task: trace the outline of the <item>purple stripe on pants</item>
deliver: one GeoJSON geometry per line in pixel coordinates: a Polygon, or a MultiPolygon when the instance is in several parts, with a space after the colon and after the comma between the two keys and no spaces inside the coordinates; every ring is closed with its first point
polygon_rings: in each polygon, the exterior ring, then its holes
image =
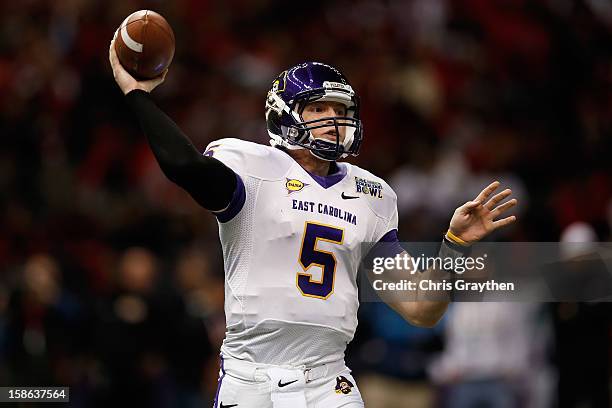
{"type": "Polygon", "coordinates": [[[213,407],[213,408],[217,408],[219,394],[222,382],[223,379],[225,375],[224,366],[224,361],[222,356],[220,356],[220,363],[221,373],[222,373],[218,381],[218,384],[214,400],[213,407]]]}

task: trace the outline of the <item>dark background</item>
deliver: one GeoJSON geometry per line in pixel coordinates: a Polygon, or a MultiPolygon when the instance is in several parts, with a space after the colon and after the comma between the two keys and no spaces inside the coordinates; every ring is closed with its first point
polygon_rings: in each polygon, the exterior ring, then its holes
{"type": "MultiPolygon", "coordinates": [[[[341,68],[361,97],[365,136],[362,154],[351,161],[386,179],[399,194],[400,240],[438,241],[454,209],[495,178],[512,188],[519,200],[517,224],[489,238],[494,241],[610,241],[612,218],[612,3],[605,0],[453,0],[290,2],[264,0],[223,2],[196,0],[165,1],[26,0],[0,3],[0,385],[70,385],[72,406],[106,406],[119,400],[139,406],[202,406],[213,400],[216,384],[218,349],[224,334],[222,261],[215,219],[163,176],[113,80],[107,58],[108,45],[117,26],[133,11],[149,7],[165,16],[175,31],[177,51],[165,83],[153,93],[156,100],[202,150],[212,139],[235,137],[267,144],[263,98],[277,73],[304,60],[318,60],[341,68]]],[[[604,407],[610,405],[610,304],[585,304],[455,304],[437,328],[426,330],[409,326],[382,304],[362,304],[359,330],[347,356],[368,407],[495,407],[524,406],[604,407]]]]}

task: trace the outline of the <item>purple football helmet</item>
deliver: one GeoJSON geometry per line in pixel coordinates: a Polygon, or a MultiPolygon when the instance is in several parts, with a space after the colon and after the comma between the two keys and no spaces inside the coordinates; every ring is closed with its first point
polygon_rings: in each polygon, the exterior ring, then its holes
{"type": "Polygon", "coordinates": [[[268,132],[271,138],[270,143],[274,146],[281,146],[288,149],[307,148],[314,155],[324,160],[332,161],[352,155],[357,156],[363,137],[362,125],[359,115],[359,99],[342,73],[332,66],[317,62],[307,62],[295,66],[281,73],[274,81],[271,89],[268,93],[266,103],[266,119],[268,132]],[[327,117],[310,121],[303,121],[302,113],[306,105],[315,101],[330,101],[342,103],[346,106],[346,117],[327,117]],[[334,125],[336,129],[336,142],[312,136],[310,130],[334,125]],[[339,127],[346,127],[345,139],[341,142],[339,127]]]}

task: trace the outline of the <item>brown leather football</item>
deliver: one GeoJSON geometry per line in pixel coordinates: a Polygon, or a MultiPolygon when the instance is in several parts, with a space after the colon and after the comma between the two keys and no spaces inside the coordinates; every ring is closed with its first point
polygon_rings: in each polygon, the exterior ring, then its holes
{"type": "Polygon", "coordinates": [[[151,10],[139,10],[129,15],[122,23],[117,31],[114,45],[121,65],[132,75],[138,79],[149,79],[159,76],[170,64],[173,58],[175,50],[175,37],[172,29],[163,16],[151,10]]]}

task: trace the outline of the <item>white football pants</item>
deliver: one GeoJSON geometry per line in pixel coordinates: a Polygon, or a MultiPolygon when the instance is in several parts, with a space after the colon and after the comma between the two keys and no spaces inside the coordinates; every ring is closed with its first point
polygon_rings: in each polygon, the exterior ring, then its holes
{"type": "Polygon", "coordinates": [[[277,366],[251,363],[222,356],[217,391],[213,408],[352,408],[363,408],[364,404],[354,379],[342,360],[332,363],[310,368],[302,367],[277,366]]]}

